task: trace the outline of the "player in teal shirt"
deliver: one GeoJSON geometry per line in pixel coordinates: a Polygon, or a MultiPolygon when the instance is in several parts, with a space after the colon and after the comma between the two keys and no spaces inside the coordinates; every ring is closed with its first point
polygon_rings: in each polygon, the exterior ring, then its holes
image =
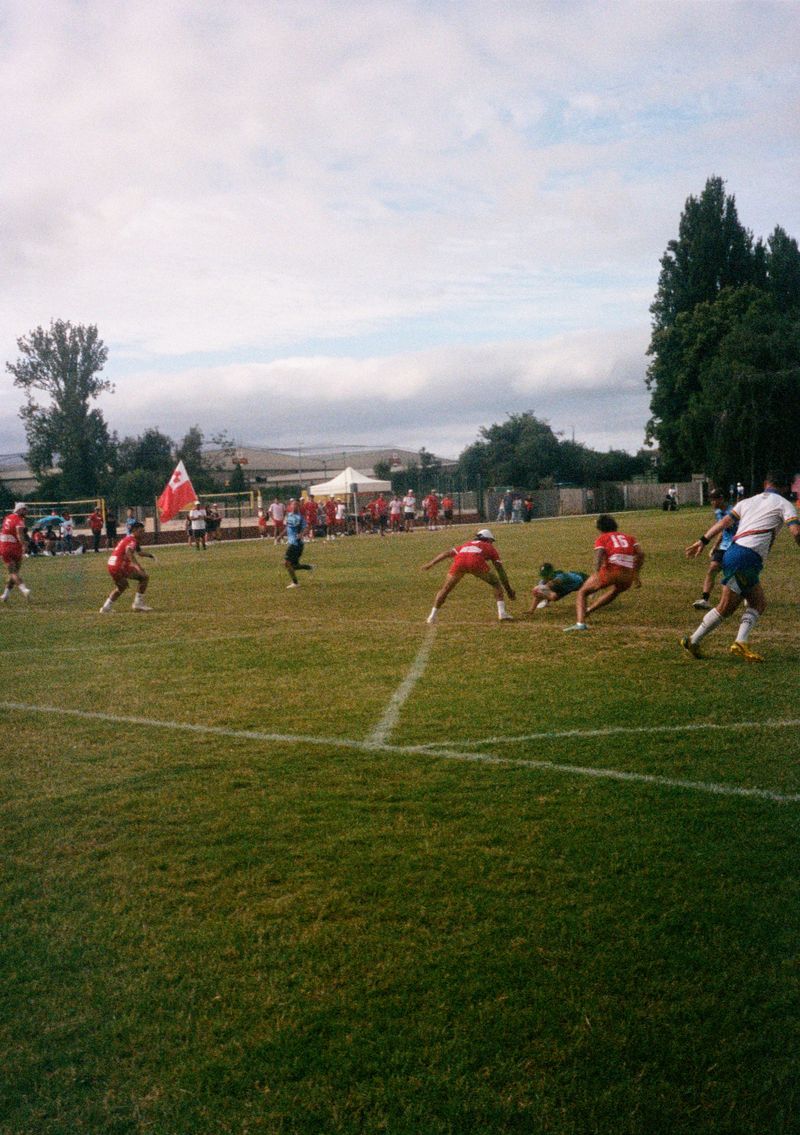
{"type": "Polygon", "coordinates": [[[540,567],[540,580],[532,590],[531,606],[527,613],[529,614],[538,609],[542,609],[571,593],[578,591],[587,578],[587,574],[580,572],[572,572],[555,569],[551,563],[547,562],[540,567]]]}

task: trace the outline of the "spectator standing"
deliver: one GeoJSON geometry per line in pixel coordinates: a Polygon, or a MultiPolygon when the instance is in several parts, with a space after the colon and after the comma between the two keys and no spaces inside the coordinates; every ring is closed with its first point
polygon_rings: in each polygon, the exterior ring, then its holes
{"type": "Polygon", "coordinates": [[[453,521],[454,503],[452,496],[447,492],[442,499],[442,512],[445,528],[452,526],[453,521]]]}
{"type": "Polygon", "coordinates": [[[407,533],[413,531],[416,514],[416,498],[412,489],[408,489],[402,500],[404,523],[404,529],[407,533]]]}
{"type": "Polygon", "coordinates": [[[197,500],[189,513],[189,520],[191,532],[191,538],[196,549],[206,550],[206,533],[207,519],[205,507],[197,500]]]}
{"type": "Polygon", "coordinates": [[[118,517],[116,513],[113,509],[106,512],[105,530],[106,532],[107,548],[110,550],[115,544],[117,540],[118,517]]]}
{"type": "Polygon", "coordinates": [[[324,509],[326,526],[326,540],[331,541],[335,539],[336,529],[336,520],[337,502],[334,497],[328,497],[324,505],[324,509]]]}
{"type": "Polygon", "coordinates": [[[400,531],[403,511],[403,505],[401,499],[394,493],[389,503],[389,509],[390,525],[392,533],[400,531]]]}
{"type": "Polygon", "coordinates": [[[103,521],[101,511],[96,507],[89,515],[87,519],[92,537],[93,552],[97,553],[100,551],[100,547],[103,525],[103,521]]]}
{"type": "Polygon", "coordinates": [[[269,507],[268,512],[273,528],[273,533],[274,543],[277,545],[283,537],[284,531],[284,523],[286,511],[285,506],[276,496],[269,507]]]}
{"type": "Polygon", "coordinates": [[[61,526],[62,548],[65,554],[71,554],[73,550],[74,526],[74,522],[69,512],[65,512],[63,518],[63,522],[61,526]]]}

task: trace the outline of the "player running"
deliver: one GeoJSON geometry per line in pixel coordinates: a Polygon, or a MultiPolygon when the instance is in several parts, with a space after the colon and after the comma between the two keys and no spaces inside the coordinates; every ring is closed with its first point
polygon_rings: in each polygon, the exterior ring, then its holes
{"type": "Polygon", "coordinates": [[[155,555],[141,550],[141,540],[144,533],[144,524],[136,519],[130,526],[130,532],[117,543],[108,561],[108,570],[114,582],[115,586],[100,609],[100,613],[111,613],[113,605],[128,588],[130,579],[136,580],[138,585],[131,609],[136,612],[151,612],[152,608],[144,603],[143,597],[149,582],[149,576],[139,561],[139,557],[155,559],[155,555]]]}
{"type": "Polygon", "coordinates": [[[551,563],[547,562],[540,566],[540,580],[531,591],[531,605],[526,614],[532,614],[536,610],[543,609],[570,594],[579,590],[587,579],[586,573],[580,572],[567,572],[555,569],[551,563]]]}
{"type": "Polygon", "coordinates": [[[490,530],[481,528],[469,542],[441,553],[428,563],[422,566],[422,570],[427,570],[448,558],[453,560],[445,582],[435,597],[434,605],[427,619],[427,624],[433,624],[436,620],[438,612],[451,592],[465,575],[469,574],[489,584],[494,590],[499,621],[510,621],[514,618],[507,612],[503,594],[504,589],[510,600],[515,599],[515,593],[510,584],[498,552],[494,544],[494,537],[490,530]]]}
{"type": "Polygon", "coordinates": [[[714,630],[746,600],[746,609],[742,615],[736,639],[729,649],[731,653],[749,662],[761,662],[764,658],[749,648],[749,636],[766,608],[766,597],[759,579],[763,564],[781,528],[787,524],[795,541],[800,546],[800,521],[795,507],[783,496],[780,488],[781,480],[772,473],[764,479],[764,492],[738,502],[685,551],[687,558],[695,558],[719,532],[737,525],[736,534],[722,561],[723,584],[721,598],[717,606],[708,612],[694,632],[680,640],[684,650],[694,658],[701,658],[699,644],[703,638],[714,630]]]}
{"type": "Polygon", "coordinates": [[[297,501],[293,499],[289,502],[285,518],[285,530],[287,543],[284,564],[291,580],[286,589],[299,587],[296,572],[301,570],[306,571],[313,571],[313,565],[301,564],[300,561],[304,548],[303,532],[306,528],[306,524],[297,501]]]}
{"type": "Polygon", "coordinates": [[[15,585],[23,597],[28,600],[30,596],[30,590],[23,581],[20,574],[21,563],[24,556],[27,539],[25,522],[27,514],[27,506],[24,502],[16,503],[14,510],[5,517],[0,528],[0,556],[9,575],[4,589],[0,597],[1,602],[6,603],[15,585]]]}
{"type": "MultiPolygon", "coordinates": [[[[736,530],[736,522],[730,527],[724,528],[718,536],[709,554],[710,562],[703,584],[702,598],[694,601],[692,605],[696,610],[710,610],[713,606],[709,599],[713,589],[715,577],[721,570],[724,554],[728,549],[733,541],[736,530]]],[[[721,490],[717,489],[710,492],[710,502],[714,509],[715,521],[719,521],[731,511],[726,505],[725,495],[721,490]]]]}
{"type": "Polygon", "coordinates": [[[645,557],[638,540],[632,535],[619,532],[616,520],[610,515],[604,514],[598,517],[596,525],[601,534],[595,542],[594,570],[578,591],[576,601],[576,623],[565,628],[565,632],[587,631],[586,616],[609,604],[620,594],[634,586],[641,587],[639,575],[645,557]],[[587,601],[592,594],[608,588],[607,592],[587,607],[587,601]]]}

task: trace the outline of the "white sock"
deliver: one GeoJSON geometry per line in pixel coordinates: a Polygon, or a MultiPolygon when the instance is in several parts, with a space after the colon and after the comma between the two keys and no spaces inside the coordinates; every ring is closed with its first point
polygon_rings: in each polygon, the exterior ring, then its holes
{"type": "Polygon", "coordinates": [[[695,645],[703,638],[717,627],[724,619],[715,608],[707,613],[696,630],[690,637],[690,642],[695,645]]]}
{"type": "Polygon", "coordinates": [[[438,613],[438,608],[433,607],[429,616],[428,619],[429,622],[433,622],[436,618],[438,613]]]}
{"type": "Polygon", "coordinates": [[[760,617],[760,613],[749,606],[742,615],[736,641],[740,643],[747,643],[750,635],[760,617]]]}
{"type": "Polygon", "coordinates": [[[500,599],[497,603],[498,614],[501,618],[507,614],[505,601],[500,599]]]}

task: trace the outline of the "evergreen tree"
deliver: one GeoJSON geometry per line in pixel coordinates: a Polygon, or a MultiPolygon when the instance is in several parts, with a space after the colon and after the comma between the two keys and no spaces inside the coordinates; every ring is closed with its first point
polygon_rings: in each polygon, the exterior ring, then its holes
{"type": "Polygon", "coordinates": [[[791,376],[797,364],[794,324],[800,308],[800,258],[796,243],[777,227],[765,246],[740,225],[733,196],[726,195],[722,179],[710,178],[700,198],[689,197],[680,222],[678,239],[670,241],[661,262],[658,290],[651,308],[653,323],[647,384],[651,392],[651,416],[646,433],[660,445],[660,476],[671,479],[706,470],[722,483],[745,476],[758,465],[759,470],[786,450],[787,419],[778,409],[783,398],[794,404],[791,376]],[[757,442],[763,457],[757,461],[754,446],[757,442]],[[762,437],[761,423],[771,423],[762,437]],[[755,405],[757,422],[748,413],[755,405]]]}

